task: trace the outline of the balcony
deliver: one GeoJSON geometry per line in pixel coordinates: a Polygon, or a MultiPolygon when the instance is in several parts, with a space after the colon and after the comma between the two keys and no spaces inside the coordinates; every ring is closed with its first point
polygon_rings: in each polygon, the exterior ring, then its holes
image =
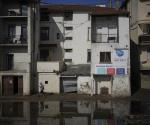
{"type": "Polygon", "coordinates": [[[139,36],[139,45],[150,45],[150,34],[145,34],[147,35],[143,35],[139,36]]]}
{"type": "Polygon", "coordinates": [[[23,37],[20,35],[15,35],[11,36],[0,38],[0,46],[27,46],[27,37],[23,37]]]}
{"type": "Polygon", "coordinates": [[[57,61],[46,61],[48,62],[44,61],[38,61],[37,64],[37,71],[40,72],[50,72],[61,71],[63,67],[63,62],[57,61]]]}
{"type": "Polygon", "coordinates": [[[26,5],[22,4],[20,4],[16,3],[15,7],[13,2],[13,6],[11,3],[5,3],[1,6],[4,6],[5,9],[1,8],[0,18],[7,18],[5,19],[10,18],[16,18],[17,17],[18,18],[27,17],[27,11],[28,9],[26,5]]]}
{"type": "Polygon", "coordinates": [[[118,43],[118,35],[116,34],[92,34],[92,40],[93,38],[92,43],[118,43]]]}

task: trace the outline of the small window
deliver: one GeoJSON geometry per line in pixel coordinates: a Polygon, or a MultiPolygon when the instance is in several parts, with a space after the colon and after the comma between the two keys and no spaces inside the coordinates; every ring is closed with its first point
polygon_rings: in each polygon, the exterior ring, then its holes
{"type": "Polygon", "coordinates": [[[87,51],[87,62],[91,62],[91,50],[89,48],[87,51]]]}
{"type": "Polygon", "coordinates": [[[65,52],[72,52],[74,50],[70,49],[65,49],[65,52]]]}
{"type": "Polygon", "coordinates": [[[88,27],[88,41],[92,40],[91,39],[91,27],[88,27]]]}
{"type": "Polygon", "coordinates": [[[67,63],[72,63],[72,59],[65,59],[63,60],[67,63]]]}
{"type": "Polygon", "coordinates": [[[73,27],[65,27],[66,30],[73,30],[73,27]]]}
{"type": "Polygon", "coordinates": [[[49,27],[41,27],[40,30],[40,40],[49,40],[49,27]]]}
{"type": "Polygon", "coordinates": [[[45,84],[48,84],[48,81],[45,81],[45,84]]]}
{"type": "Polygon", "coordinates": [[[68,11],[64,12],[64,20],[67,21],[71,21],[73,18],[73,12],[71,11],[68,11]]]}
{"type": "Polygon", "coordinates": [[[100,63],[111,63],[111,52],[100,52],[100,63]]]}
{"type": "Polygon", "coordinates": [[[148,4],[146,5],[146,9],[147,15],[149,15],[150,17],[150,4],[148,4]]]}
{"type": "Polygon", "coordinates": [[[70,37],[65,37],[66,40],[72,40],[74,38],[70,37]]]}
{"type": "Polygon", "coordinates": [[[60,33],[57,33],[57,40],[61,39],[60,38],[60,33]]]}

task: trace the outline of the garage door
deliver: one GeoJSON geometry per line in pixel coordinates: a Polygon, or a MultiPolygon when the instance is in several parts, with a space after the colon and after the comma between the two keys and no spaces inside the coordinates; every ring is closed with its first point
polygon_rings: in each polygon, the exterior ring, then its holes
{"type": "Polygon", "coordinates": [[[63,91],[64,93],[68,93],[71,92],[69,93],[73,92],[77,92],[77,79],[73,77],[69,78],[62,78],[62,83],[63,91]]]}

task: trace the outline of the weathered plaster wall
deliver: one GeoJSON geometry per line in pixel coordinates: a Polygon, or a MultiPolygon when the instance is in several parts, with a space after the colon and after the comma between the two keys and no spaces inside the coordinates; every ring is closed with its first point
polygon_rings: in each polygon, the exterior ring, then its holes
{"type": "MultiPolygon", "coordinates": [[[[44,86],[44,92],[49,93],[59,93],[60,91],[60,80],[58,75],[54,73],[38,73],[39,81],[39,85],[41,82],[44,86]],[[47,84],[46,82],[47,80],[47,84]]],[[[40,87],[39,90],[40,92],[40,87]]]]}

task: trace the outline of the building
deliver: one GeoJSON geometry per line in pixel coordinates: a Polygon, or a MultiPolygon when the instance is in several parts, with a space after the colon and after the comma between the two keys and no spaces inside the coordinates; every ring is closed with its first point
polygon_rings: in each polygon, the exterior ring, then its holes
{"type": "MultiPolygon", "coordinates": [[[[149,47],[150,49],[150,27],[149,29],[150,21],[150,1],[148,0],[126,0],[122,6],[122,8],[127,9],[129,12],[130,10],[130,27],[131,45],[131,60],[132,72],[131,76],[133,76],[131,81],[133,85],[132,89],[133,88],[137,89],[141,87],[142,88],[150,88],[150,82],[149,84],[150,78],[150,57],[149,47]]],[[[134,89],[133,91],[135,91],[134,89]]]]}
{"type": "Polygon", "coordinates": [[[77,69],[81,68],[85,69],[85,67],[88,67],[87,72],[84,72],[83,76],[87,76],[84,74],[88,74],[88,75],[86,79],[90,79],[90,67],[91,51],[90,53],[91,47],[91,22],[90,7],[86,6],[74,5],[42,5],[40,10],[41,14],[40,29],[40,45],[39,49],[40,55],[40,61],[39,61],[37,66],[39,73],[39,81],[45,84],[45,88],[49,87],[49,91],[44,90],[46,91],[44,92],[51,92],[55,93],[64,92],[62,83],[63,84],[67,86],[68,82],[72,90],[67,90],[70,91],[77,91],[77,75],[82,73],[80,73],[77,69]],[[66,66],[67,71],[63,71],[64,63],[67,67],[66,66]],[[42,71],[39,71],[39,67],[42,67],[46,69],[42,71]],[[72,69],[74,69],[77,71],[72,71],[72,69]],[[51,67],[53,69],[48,69],[51,67]],[[47,65],[42,65],[45,64],[47,65]]]}
{"type": "MultiPolygon", "coordinates": [[[[129,29],[129,23],[128,12],[126,11],[103,7],[96,6],[78,5],[42,5],[41,8],[41,18],[40,29],[41,33],[40,48],[40,59],[43,59],[45,61],[56,61],[60,62],[63,61],[66,65],[66,69],[67,70],[63,71],[59,69],[52,71],[56,74],[54,71],[58,71],[59,76],[61,81],[57,80],[57,83],[51,83],[59,86],[61,92],[73,92],[91,94],[107,94],[115,96],[130,96],[130,60],[129,29]],[[101,93],[101,88],[103,90],[104,87],[104,92],[101,93]]],[[[46,73],[50,73],[46,65],[42,65],[48,70],[45,70],[46,73]]]]}
{"type": "Polygon", "coordinates": [[[129,31],[129,21],[128,12],[126,11],[113,9],[111,8],[97,8],[95,12],[92,15],[92,28],[91,32],[92,37],[91,54],[91,73],[93,89],[93,93],[96,94],[104,94],[110,95],[114,97],[123,96],[130,96],[130,52],[129,31]]]}
{"type": "Polygon", "coordinates": [[[1,41],[0,42],[0,56],[1,60],[0,67],[0,71],[1,95],[12,95],[19,94],[27,95],[31,92],[40,92],[40,85],[44,85],[44,93],[55,93],[76,92],[80,94],[105,94],[113,96],[130,96],[130,58],[129,54],[130,50],[129,39],[129,25],[128,12],[121,10],[111,8],[85,5],[41,5],[39,9],[38,1],[34,1],[24,2],[23,0],[19,0],[15,2],[7,2],[3,0],[0,6],[6,6],[4,10],[1,11],[0,22],[1,29],[0,34],[1,41]],[[19,7],[21,3],[21,10],[19,7]]]}
{"type": "Polygon", "coordinates": [[[12,95],[17,95],[15,94],[24,95],[29,95],[31,91],[36,86],[32,83],[34,83],[36,68],[36,60],[35,60],[37,53],[38,37],[34,37],[38,35],[38,28],[35,26],[39,24],[38,23],[39,17],[38,18],[39,13],[38,8],[39,2],[36,0],[27,0],[29,1],[21,0],[1,0],[0,3],[0,95],[5,95],[3,96],[12,95]]]}

